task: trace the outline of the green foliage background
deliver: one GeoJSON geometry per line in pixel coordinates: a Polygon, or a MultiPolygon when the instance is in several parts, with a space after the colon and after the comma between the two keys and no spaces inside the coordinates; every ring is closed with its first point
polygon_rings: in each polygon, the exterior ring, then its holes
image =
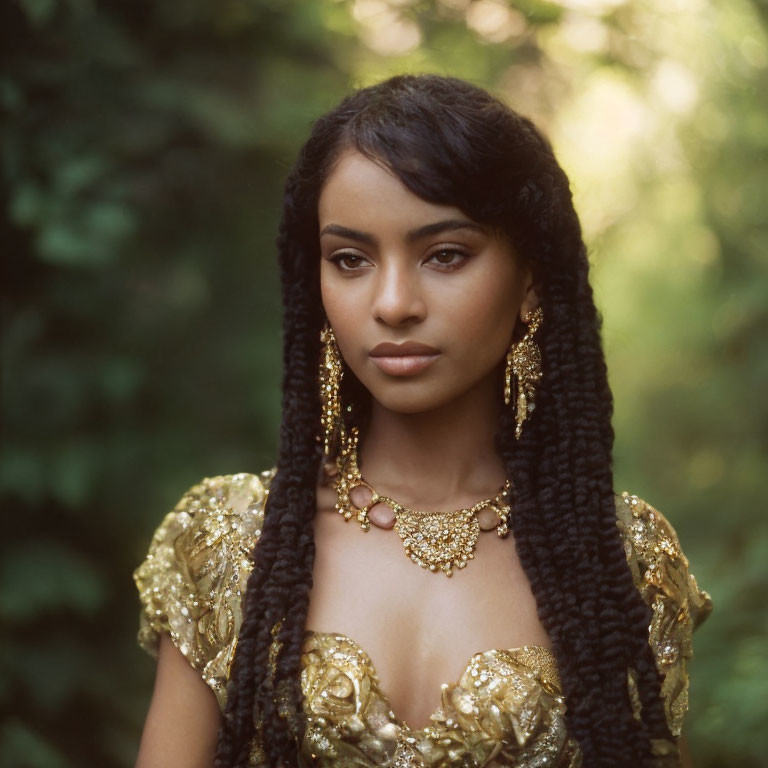
{"type": "Polygon", "coordinates": [[[131,578],[156,525],[185,489],[204,475],[261,470],[273,463],[279,422],[280,316],[274,241],[284,178],[313,120],[351,89],[402,71],[435,71],[467,78],[494,91],[545,128],[570,174],[591,251],[616,402],[617,488],[639,493],[671,517],[701,585],[714,596],[715,613],[697,634],[688,733],[697,766],[768,766],[767,626],[768,534],[764,502],[768,443],[768,234],[764,212],[768,191],[768,53],[765,0],[336,0],[110,0],[9,0],[1,9],[4,66],[0,80],[3,185],[2,252],[2,449],[0,479],[4,531],[0,543],[0,702],[0,766],[132,766],[150,694],[155,667],[135,646],[138,605],[131,578]]]}

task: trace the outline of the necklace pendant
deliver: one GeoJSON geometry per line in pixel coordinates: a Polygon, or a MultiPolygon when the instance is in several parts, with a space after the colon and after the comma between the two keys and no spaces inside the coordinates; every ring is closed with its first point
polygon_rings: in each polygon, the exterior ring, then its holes
{"type": "Polygon", "coordinates": [[[473,558],[480,527],[476,517],[470,510],[458,510],[449,514],[435,513],[420,513],[400,508],[395,517],[395,529],[403,543],[406,553],[413,562],[433,572],[441,571],[451,578],[455,568],[462,569],[473,558]]]}

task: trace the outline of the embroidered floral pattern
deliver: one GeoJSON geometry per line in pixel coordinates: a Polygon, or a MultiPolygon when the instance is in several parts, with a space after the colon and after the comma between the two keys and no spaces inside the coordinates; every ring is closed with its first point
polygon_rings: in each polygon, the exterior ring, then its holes
{"type": "MultiPolygon", "coordinates": [[[[695,578],[690,572],[688,560],[682,552],[676,532],[660,512],[638,497],[624,492],[617,506],[617,523],[622,534],[628,563],[636,584],[645,601],[652,609],[653,615],[649,628],[649,639],[659,671],[663,676],[662,694],[668,725],[674,736],[681,734],[683,720],[688,708],[688,683],[687,664],[693,653],[692,646],[693,629],[699,625],[713,609],[710,595],[699,588],[695,578]]],[[[629,681],[631,699],[640,707],[634,679],[631,675],[629,681]]]]}

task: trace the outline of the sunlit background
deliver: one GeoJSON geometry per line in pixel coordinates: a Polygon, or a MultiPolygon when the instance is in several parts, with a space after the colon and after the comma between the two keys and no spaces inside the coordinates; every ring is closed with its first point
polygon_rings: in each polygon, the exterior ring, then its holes
{"type": "Polygon", "coordinates": [[[4,68],[0,80],[4,206],[3,231],[2,460],[0,474],[4,529],[0,542],[0,694],[5,715],[0,726],[0,765],[16,767],[132,766],[151,691],[155,664],[135,646],[139,604],[130,578],[161,518],[186,488],[204,476],[267,468],[275,459],[280,399],[280,310],[274,242],[284,179],[312,121],[352,89],[400,72],[437,72],[463,77],[491,90],[544,128],[570,176],[590,251],[616,403],[616,488],[640,494],[672,519],[700,584],[712,593],[716,611],[695,635],[688,735],[697,766],[768,766],[768,523],[765,516],[768,438],[768,168],[768,7],[765,0],[524,0],[216,0],[9,0],[1,6],[4,68]]]}

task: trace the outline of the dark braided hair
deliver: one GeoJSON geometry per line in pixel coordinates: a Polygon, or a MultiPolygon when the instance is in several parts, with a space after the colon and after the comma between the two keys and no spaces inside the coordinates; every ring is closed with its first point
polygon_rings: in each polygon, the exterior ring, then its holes
{"type": "MultiPolygon", "coordinates": [[[[354,92],[316,122],[287,180],[278,240],[284,307],[284,363],[282,419],[277,469],[267,501],[264,525],[244,599],[243,620],[229,682],[227,704],[216,756],[217,768],[247,767],[252,741],[263,748],[261,760],[271,766],[295,767],[306,723],[301,704],[300,665],[315,551],[313,527],[318,471],[322,457],[317,374],[324,314],[320,295],[318,198],[340,152],[350,147],[390,167],[411,192],[432,203],[457,206],[471,218],[505,232],[533,272],[545,318],[538,336],[545,375],[537,388],[537,409],[516,441],[511,408],[503,411],[495,441],[512,484],[512,527],[519,556],[536,598],[540,620],[550,636],[564,686],[567,726],[580,745],[587,768],[643,765],[650,760],[652,738],[670,738],[660,696],[660,680],[648,641],[651,614],[632,581],[616,522],[612,468],[612,399],[600,337],[601,322],[588,280],[588,260],[568,181],[549,144],[532,123],[478,87],[456,78],[428,75],[400,75],[354,92]],[[628,694],[628,671],[636,678],[642,708],[636,718],[628,694]]],[[[370,396],[347,368],[341,397],[358,410],[344,417],[364,425],[370,396]]]]}

